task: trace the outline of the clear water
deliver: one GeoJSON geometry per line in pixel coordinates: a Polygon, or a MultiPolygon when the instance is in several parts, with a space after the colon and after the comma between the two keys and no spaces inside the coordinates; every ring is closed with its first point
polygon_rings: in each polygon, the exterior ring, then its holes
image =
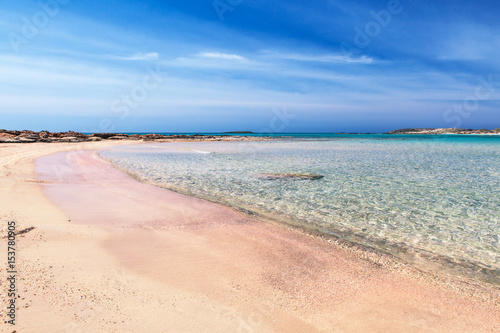
{"type": "Polygon", "coordinates": [[[441,136],[332,135],[314,138],[293,138],[259,142],[158,143],[114,148],[101,152],[102,156],[142,179],[164,187],[234,205],[329,234],[366,239],[369,244],[398,244],[476,263],[496,270],[500,269],[500,137],[464,136],[445,135],[441,136]],[[261,173],[312,173],[325,176],[318,180],[272,180],[258,178],[261,173]]]}

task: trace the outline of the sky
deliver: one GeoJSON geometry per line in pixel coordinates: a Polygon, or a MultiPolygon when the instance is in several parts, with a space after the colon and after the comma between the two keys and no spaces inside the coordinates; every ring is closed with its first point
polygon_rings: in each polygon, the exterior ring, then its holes
{"type": "Polygon", "coordinates": [[[84,132],[200,132],[248,131],[274,133],[309,132],[382,132],[400,128],[429,127],[500,128],[500,3],[496,0],[459,1],[455,0],[411,0],[315,1],[227,0],[101,1],[69,0],[12,1],[0,0],[0,128],[60,131],[72,130],[84,132]]]}

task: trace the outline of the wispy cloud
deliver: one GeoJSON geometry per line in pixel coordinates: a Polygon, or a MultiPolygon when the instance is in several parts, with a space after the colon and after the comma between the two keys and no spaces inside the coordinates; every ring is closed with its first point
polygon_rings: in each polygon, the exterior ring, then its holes
{"type": "Polygon", "coordinates": [[[212,58],[228,60],[246,60],[246,58],[242,56],[235,54],[231,54],[215,52],[205,52],[198,55],[201,57],[208,58],[212,58]]]}
{"type": "Polygon", "coordinates": [[[353,57],[345,55],[337,55],[333,54],[321,55],[313,55],[293,54],[273,53],[271,52],[267,54],[272,57],[284,59],[300,61],[307,62],[314,62],[337,63],[351,63],[370,64],[374,62],[374,58],[363,55],[359,57],[353,57]]]}
{"type": "Polygon", "coordinates": [[[155,60],[159,58],[159,53],[155,52],[150,52],[148,53],[137,53],[132,56],[126,57],[116,57],[123,60],[155,60]]]}

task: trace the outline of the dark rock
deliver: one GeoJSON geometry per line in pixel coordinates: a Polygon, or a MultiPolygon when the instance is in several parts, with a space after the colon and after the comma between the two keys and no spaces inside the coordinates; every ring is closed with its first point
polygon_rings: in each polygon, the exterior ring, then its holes
{"type": "Polygon", "coordinates": [[[267,180],[316,180],[324,178],[324,176],[323,175],[319,175],[307,173],[263,173],[265,174],[260,174],[256,175],[257,178],[267,180]]]}
{"type": "Polygon", "coordinates": [[[118,134],[114,133],[95,133],[90,135],[92,137],[100,137],[102,139],[107,139],[113,136],[115,136],[118,134]]]}

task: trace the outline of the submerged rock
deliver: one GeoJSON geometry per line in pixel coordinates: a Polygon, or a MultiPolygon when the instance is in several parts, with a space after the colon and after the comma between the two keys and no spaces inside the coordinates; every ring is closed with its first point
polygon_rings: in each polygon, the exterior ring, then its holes
{"type": "Polygon", "coordinates": [[[271,180],[316,180],[324,178],[324,176],[322,175],[313,174],[309,173],[262,173],[264,174],[259,174],[255,176],[260,179],[271,180]]]}

